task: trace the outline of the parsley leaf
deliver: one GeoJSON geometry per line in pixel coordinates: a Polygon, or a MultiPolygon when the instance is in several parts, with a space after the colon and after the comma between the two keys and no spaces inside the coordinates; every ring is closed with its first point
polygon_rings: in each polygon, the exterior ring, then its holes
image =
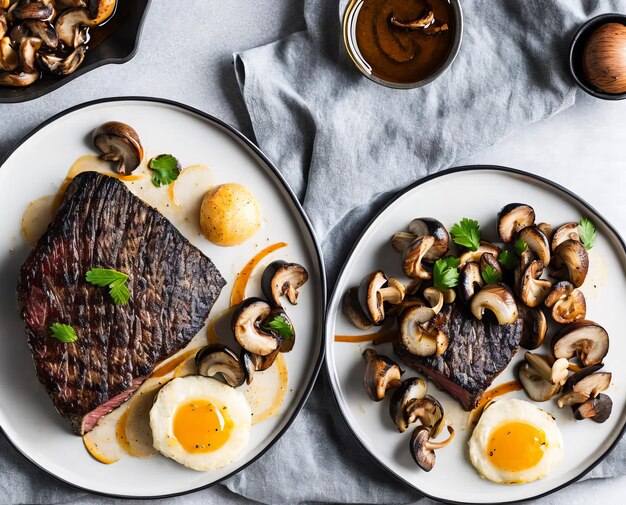
{"type": "Polygon", "coordinates": [[[514,243],[514,248],[517,255],[521,257],[522,253],[524,253],[525,252],[527,248],[527,244],[521,239],[516,239],[514,243]]]}
{"type": "Polygon", "coordinates": [[[96,268],[91,268],[86,274],[86,280],[92,284],[102,287],[109,287],[109,293],[115,303],[121,305],[125,305],[128,301],[131,294],[126,285],[126,281],[128,280],[128,275],[112,269],[96,268]]]}
{"type": "Polygon", "coordinates": [[[151,159],[148,165],[153,171],[152,182],[154,186],[159,187],[163,185],[168,185],[177,179],[181,170],[181,166],[176,158],[170,154],[162,154],[151,159]]]}
{"type": "Polygon", "coordinates": [[[436,288],[443,292],[458,285],[459,276],[458,268],[460,264],[460,260],[452,255],[447,257],[438,259],[435,263],[433,269],[433,283],[436,288]]]}
{"type": "Polygon", "coordinates": [[[477,250],[480,244],[480,233],[478,221],[466,218],[463,218],[460,222],[453,225],[450,230],[453,240],[457,244],[466,247],[473,251],[477,250]]]}
{"type": "Polygon", "coordinates": [[[596,231],[595,227],[591,221],[587,218],[582,217],[580,221],[578,229],[580,238],[586,250],[590,250],[595,245],[596,239],[596,231]]]}
{"type": "Polygon", "coordinates": [[[51,336],[55,338],[64,343],[70,343],[75,342],[78,338],[76,332],[72,326],[65,324],[56,322],[50,326],[51,336]]]}
{"type": "Polygon", "coordinates": [[[498,261],[502,266],[508,270],[514,269],[518,262],[516,256],[508,251],[504,250],[498,257],[498,261]]]}
{"type": "Polygon", "coordinates": [[[501,281],[502,277],[501,273],[497,271],[494,267],[490,265],[486,265],[484,269],[482,269],[481,274],[483,279],[487,285],[491,284],[495,284],[501,281]]]}
{"type": "Polygon", "coordinates": [[[294,335],[294,331],[292,325],[284,318],[280,315],[276,315],[268,324],[268,326],[281,337],[286,340],[291,339],[294,335]]]}

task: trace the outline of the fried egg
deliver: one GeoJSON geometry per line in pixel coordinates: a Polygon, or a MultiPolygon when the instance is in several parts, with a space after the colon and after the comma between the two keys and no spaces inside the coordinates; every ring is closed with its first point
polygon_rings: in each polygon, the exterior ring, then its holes
{"type": "Polygon", "coordinates": [[[563,454],[563,439],[555,420],[549,413],[526,401],[515,399],[497,400],[488,405],[484,411],[469,441],[469,453],[472,464],[481,476],[496,483],[505,484],[521,484],[531,482],[545,477],[561,462],[563,454]]]}
{"type": "Polygon", "coordinates": [[[239,391],[214,379],[200,376],[188,376],[173,379],[160,390],[150,411],[150,422],[154,447],[162,454],[189,468],[200,471],[210,471],[224,466],[235,460],[242,452],[248,443],[251,427],[251,410],[243,394],[239,391]]]}

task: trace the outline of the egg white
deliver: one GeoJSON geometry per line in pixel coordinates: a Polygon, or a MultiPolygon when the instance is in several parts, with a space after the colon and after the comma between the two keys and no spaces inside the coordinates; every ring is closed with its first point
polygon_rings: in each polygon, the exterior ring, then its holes
{"type": "Polygon", "coordinates": [[[531,482],[542,478],[549,474],[560,462],[563,456],[563,441],[561,433],[554,418],[547,412],[526,401],[515,399],[504,399],[491,402],[484,411],[468,443],[470,459],[473,465],[481,476],[496,483],[505,484],[521,484],[531,482]],[[533,467],[518,471],[507,471],[494,465],[487,456],[486,452],[492,432],[502,425],[510,422],[524,422],[532,425],[542,430],[545,434],[544,456],[533,467]]]}
{"type": "Polygon", "coordinates": [[[247,446],[251,428],[251,410],[243,394],[239,391],[214,379],[200,376],[187,376],[173,379],[161,389],[150,411],[150,422],[154,447],[162,454],[189,468],[200,471],[208,471],[223,467],[236,459],[247,446]],[[227,407],[228,416],[233,424],[228,440],[220,447],[214,451],[205,453],[188,453],[176,438],[173,431],[174,418],[178,408],[191,400],[207,400],[218,408],[227,407]]]}

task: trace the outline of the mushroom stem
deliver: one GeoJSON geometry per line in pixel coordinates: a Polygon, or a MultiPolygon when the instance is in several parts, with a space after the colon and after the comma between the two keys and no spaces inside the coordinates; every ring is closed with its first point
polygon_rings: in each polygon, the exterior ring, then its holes
{"type": "Polygon", "coordinates": [[[413,20],[407,21],[397,19],[393,13],[390,19],[390,23],[395,26],[401,28],[412,30],[416,30],[423,29],[431,25],[435,20],[433,11],[429,9],[429,10],[419,18],[413,20]]]}
{"type": "Polygon", "coordinates": [[[447,425],[447,429],[449,433],[449,437],[446,440],[438,442],[433,442],[429,440],[423,445],[429,450],[434,450],[442,448],[448,445],[454,438],[455,432],[452,426],[447,425]]]}

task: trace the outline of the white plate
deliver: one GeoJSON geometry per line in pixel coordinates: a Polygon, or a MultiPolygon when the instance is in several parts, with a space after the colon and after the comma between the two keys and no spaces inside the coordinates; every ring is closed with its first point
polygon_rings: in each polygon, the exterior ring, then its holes
{"type": "MultiPolygon", "coordinates": [[[[310,391],[322,360],[325,301],[325,280],[320,251],[309,223],[295,197],[271,163],[242,135],[215,119],[193,109],[169,102],[149,99],[116,99],[89,103],[67,111],[49,120],[26,138],[11,154],[0,169],[0,185],[3,189],[2,218],[0,237],[0,426],[11,443],[32,462],[63,481],[94,492],[127,497],[155,497],[183,493],[212,484],[239,470],[258,457],[281,436],[300,410],[310,391]],[[43,388],[38,382],[27,345],[23,324],[17,314],[15,292],[19,268],[30,250],[20,233],[22,215],[29,202],[43,195],[54,193],[71,165],[79,156],[93,152],[89,135],[97,125],[110,120],[123,121],[133,126],[139,133],[148,157],[168,151],[178,156],[184,166],[201,163],[209,166],[215,183],[240,182],[252,190],[260,204],[265,223],[256,235],[241,246],[226,248],[215,246],[197,235],[181,230],[197,246],[212,259],[228,282],[212,312],[216,314],[227,307],[235,275],[257,251],[274,242],[285,241],[288,246],[271,255],[257,270],[273,259],[283,258],[304,264],[310,273],[310,281],[302,288],[298,306],[288,309],[297,331],[297,341],[293,351],[285,355],[289,376],[289,390],[278,415],[253,427],[250,443],[239,460],[217,471],[205,473],[193,471],[160,456],[143,460],[128,457],[112,465],[99,464],[87,453],[80,438],[70,433],[68,425],[56,412],[43,388]]],[[[259,278],[256,274],[250,284],[252,295],[259,278]]]]}
{"type": "MultiPolygon", "coordinates": [[[[622,240],[610,225],[590,207],[573,194],[551,182],[526,173],[499,167],[464,167],[443,172],[420,182],[403,192],[388,204],[366,229],[352,251],[337,282],[327,315],[327,365],[333,389],[344,419],[360,444],[390,473],[421,492],[439,500],[462,502],[497,503],[527,499],[551,492],[579,478],[601,460],[619,439],[626,423],[626,399],[623,393],[626,383],[626,369],[621,361],[626,354],[626,341],[623,337],[623,302],[626,298],[626,254],[622,240]],[[456,437],[452,444],[436,452],[436,465],[430,473],[423,472],[413,461],[409,453],[410,430],[402,434],[398,433],[389,416],[387,399],[378,403],[369,400],[363,388],[364,361],[361,354],[368,344],[334,342],[334,334],[360,334],[341,313],[340,304],[343,293],[370,272],[380,268],[389,275],[400,275],[399,256],[390,248],[389,239],[394,232],[405,229],[411,219],[422,216],[435,217],[448,227],[463,217],[477,219],[487,240],[496,240],[495,217],[502,206],[510,202],[523,202],[534,206],[538,220],[556,225],[588,216],[595,223],[598,233],[597,245],[590,251],[591,270],[582,289],[587,297],[589,318],[602,324],[610,334],[610,350],[605,360],[605,370],[613,372],[613,384],[608,392],[614,402],[612,415],[603,425],[590,421],[576,422],[569,407],[560,411],[553,400],[538,405],[555,416],[564,438],[564,460],[548,477],[533,483],[515,486],[497,485],[479,477],[468,459],[467,444],[471,431],[467,424],[467,415],[455,400],[431,384],[428,389],[443,405],[447,419],[456,429],[456,437]]],[[[511,363],[504,372],[494,380],[494,385],[515,379],[511,363]]],[[[390,343],[377,347],[380,352],[396,360],[390,343]]],[[[527,399],[522,390],[505,396],[527,399]]],[[[406,378],[418,374],[402,365],[406,378]]],[[[512,363],[522,360],[523,352],[518,352],[512,363]]]]}

